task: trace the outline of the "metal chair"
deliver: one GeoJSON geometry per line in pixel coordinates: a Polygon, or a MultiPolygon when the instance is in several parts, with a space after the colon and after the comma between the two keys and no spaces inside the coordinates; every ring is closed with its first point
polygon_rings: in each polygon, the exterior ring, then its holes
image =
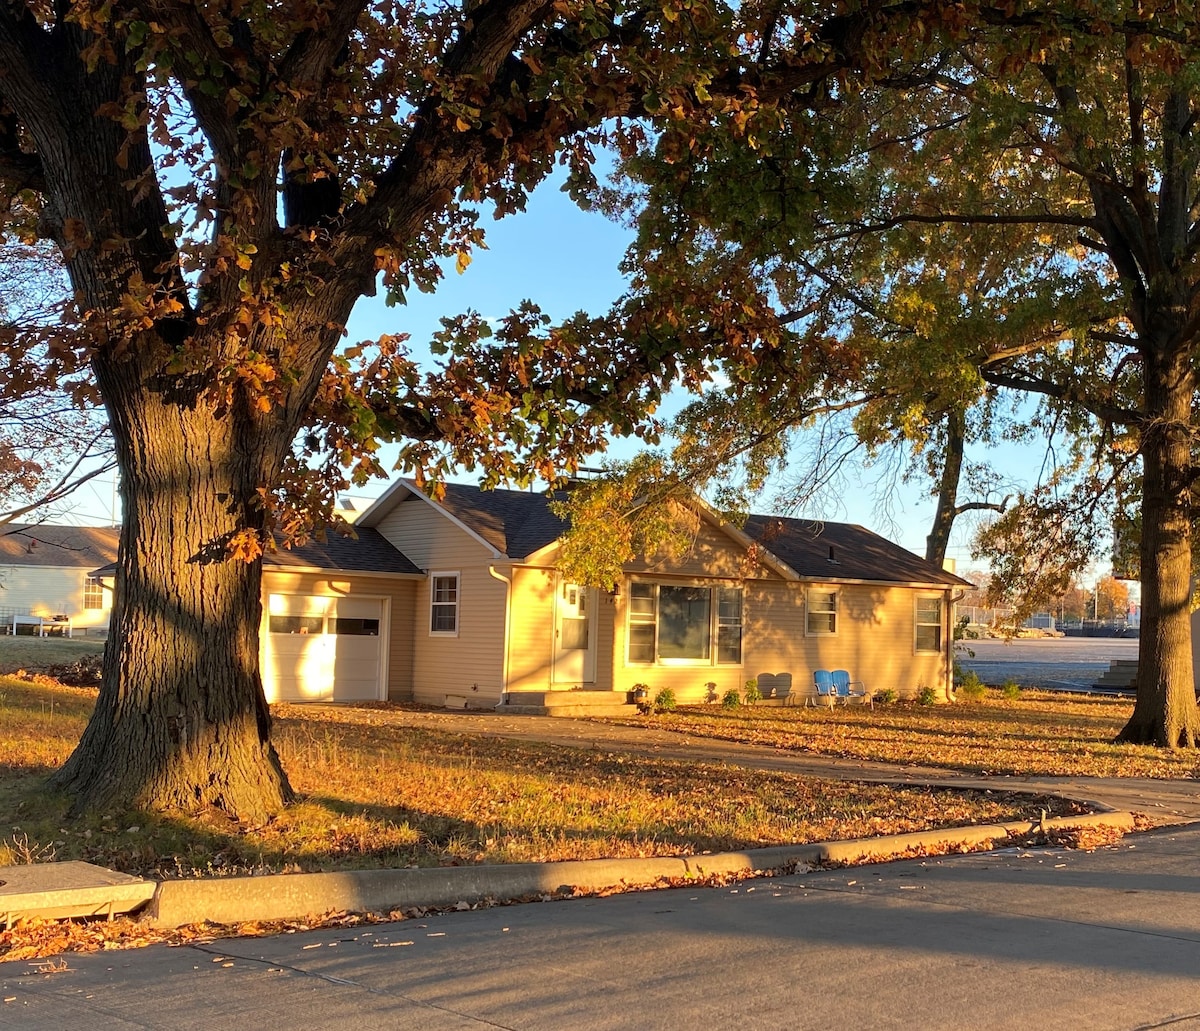
{"type": "Polygon", "coordinates": [[[845,670],[834,670],[831,675],[835,694],[847,704],[853,699],[857,698],[867,703],[873,710],[873,698],[867,691],[864,682],[851,680],[849,672],[845,670]]]}
{"type": "Polygon", "coordinates": [[[837,694],[832,673],[827,670],[815,670],[813,676],[818,702],[825,701],[832,710],[837,698],[837,694]]]}

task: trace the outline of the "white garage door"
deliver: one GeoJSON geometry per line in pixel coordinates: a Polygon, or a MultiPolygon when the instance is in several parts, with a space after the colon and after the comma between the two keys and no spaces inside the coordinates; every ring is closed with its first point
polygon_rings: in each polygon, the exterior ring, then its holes
{"type": "Polygon", "coordinates": [[[343,598],[273,594],[269,596],[263,647],[263,680],[268,701],[329,701],[382,700],[385,696],[383,669],[386,622],[383,600],[368,598],[343,598]]]}

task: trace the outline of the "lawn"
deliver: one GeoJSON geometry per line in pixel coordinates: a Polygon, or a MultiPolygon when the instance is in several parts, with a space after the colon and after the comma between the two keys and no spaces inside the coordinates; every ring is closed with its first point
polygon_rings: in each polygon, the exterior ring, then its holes
{"type": "Polygon", "coordinates": [[[655,725],[696,736],[746,742],[827,756],[905,765],[932,766],[974,774],[1051,775],[1184,779],[1200,777],[1200,750],[1168,750],[1111,743],[1132,712],[1132,700],[1024,690],[1014,699],[990,689],[981,701],[925,706],[913,703],[825,708],[743,706],[734,710],[714,706],[690,707],[650,718],[655,725]]]}
{"type": "Polygon", "coordinates": [[[684,854],[870,835],[1034,816],[1043,804],[1053,812],[1067,811],[1063,803],[993,792],[957,792],[818,781],[802,776],[642,758],[401,726],[404,711],[382,707],[344,710],[290,706],[278,708],[275,740],[301,801],[263,827],[242,827],[215,815],[201,819],[98,812],[80,820],[68,820],[65,800],[44,789],[44,778],[70,754],[95,699],[94,691],[0,676],[0,864],[41,859],[82,859],[135,873],[168,877],[243,872],[447,865],[684,854]]]}
{"type": "Polygon", "coordinates": [[[39,637],[32,634],[0,635],[0,674],[13,673],[19,670],[40,671],[68,666],[86,660],[96,659],[102,654],[104,641],[95,637],[79,637],[72,639],[60,637],[39,637]]]}

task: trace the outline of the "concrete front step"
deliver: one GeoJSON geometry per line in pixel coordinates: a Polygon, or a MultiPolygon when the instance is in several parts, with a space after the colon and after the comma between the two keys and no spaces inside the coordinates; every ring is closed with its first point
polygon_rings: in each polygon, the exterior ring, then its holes
{"type": "Polygon", "coordinates": [[[627,716],[638,712],[637,706],[630,702],[627,693],[612,691],[565,690],[539,692],[535,691],[510,693],[496,708],[497,713],[549,715],[565,717],[608,716],[627,716]]]}

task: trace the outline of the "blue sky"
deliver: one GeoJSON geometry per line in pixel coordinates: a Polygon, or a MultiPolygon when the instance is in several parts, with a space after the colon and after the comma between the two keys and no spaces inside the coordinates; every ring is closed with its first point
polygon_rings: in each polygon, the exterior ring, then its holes
{"type": "MultiPolygon", "coordinates": [[[[581,310],[600,315],[626,289],[618,268],[632,233],[597,213],[581,211],[552,180],[533,194],[526,212],[496,222],[485,215],[488,249],[478,251],[464,274],[455,273],[452,262],[438,291],[433,296],[413,291],[405,306],[388,307],[382,296],[361,299],[348,326],[350,341],[373,339],[384,333],[409,333],[414,351],[420,353],[439,325],[438,319],[472,309],[486,316],[500,316],[524,299],[531,299],[556,320],[581,310]]],[[[831,519],[860,523],[921,554],[935,506],[918,483],[889,490],[891,517],[875,510],[873,474],[868,471],[859,478],[852,476],[839,500],[820,514],[831,519]]],[[[81,492],[69,519],[78,522],[109,522],[114,510],[113,481],[96,481],[81,492]]],[[[952,540],[950,556],[956,559],[960,570],[970,568],[969,545],[971,526],[962,520],[952,540]]],[[[637,442],[614,440],[609,455],[624,458],[634,453],[637,442]]],[[[387,487],[381,480],[363,493],[379,494],[387,487]]],[[[766,497],[759,510],[770,510],[766,497]]]]}

